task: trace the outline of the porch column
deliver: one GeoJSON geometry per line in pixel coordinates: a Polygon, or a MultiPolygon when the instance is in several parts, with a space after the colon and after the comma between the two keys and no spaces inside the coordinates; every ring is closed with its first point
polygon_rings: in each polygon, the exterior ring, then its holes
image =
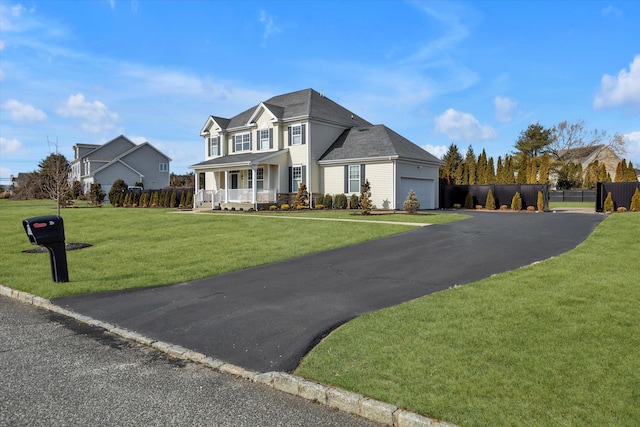
{"type": "Polygon", "coordinates": [[[254,204],[254,208],[257,212],[258,209],[257,204],[257,169],[258,169],[257,165],[253,165],[251,166],[252,172],[252,203],[254,204]]]}
{"type": "Polygon", "coordinates": [[[228,194],[229,184],[229,171],[227,170],[225,170],[225,202],[228,202],[229,198],[228,194]]]}
{"type": "Polygon", "coordinates": [[[195,184],[193,202],[193,209],[197,208],[198,199],[199,198],[195,196],[198,195],[199,197],[199,174],[197,170],[195,170],[195,184]]]}

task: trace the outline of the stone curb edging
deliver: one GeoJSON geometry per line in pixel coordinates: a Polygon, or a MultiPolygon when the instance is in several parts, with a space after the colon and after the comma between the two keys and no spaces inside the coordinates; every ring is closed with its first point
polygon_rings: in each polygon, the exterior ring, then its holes
{"type": "Polygon", "coordinates": [[[109,332],[124,338],[155,349],[164,353],[170,357],[191,361],[224,373],[269,386],[276,390],[300,397],[312,402],[318,403],[343,412],[359,416],[371,421],[395,427],[456,427],[456,425],[422,416],[399,408],[391,404],[371,399],[359,394],[309,381],[297,376],[282,372],[258,373],[202,354],[177,345],[155,340],[135,332],[70,311],[52,303],[47,299],[0,285],[0,294],[74,319],[84,323],[102,328],[109,332]]]}

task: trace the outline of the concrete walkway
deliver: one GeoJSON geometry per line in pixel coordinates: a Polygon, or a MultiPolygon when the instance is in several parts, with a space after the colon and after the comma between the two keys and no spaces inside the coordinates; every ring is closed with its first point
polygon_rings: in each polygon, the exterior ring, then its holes
{"type": "Polygon", "coordinates": [[[360,314],[393,305],[457,285],[472,282],[494,274],[510,270],[566,252],[584,240],[604,217],[600,214],[570,213],[533,213],[465,212],[473,215],[473,219],[417,229],[407,233],[343,248],[190,282],[161,287],[58,298],[52,302],[74,311],[168,342],[259,372],[294,370],[305,353],[335,327],[360,314]]]}

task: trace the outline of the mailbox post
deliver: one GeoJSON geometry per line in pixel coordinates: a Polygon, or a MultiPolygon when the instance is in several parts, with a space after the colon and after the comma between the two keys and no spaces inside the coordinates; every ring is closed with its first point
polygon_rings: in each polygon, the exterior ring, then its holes
{"type": "Polygon", "coordinates": [[[43,246],[49,251],[52,276],[53,282],[69,282],[68,273],[65,244],[64,227],[62,218],[56,215],[28,218],[23,221],[23,226],[30,241],[33,245],[38,245],[43,246]]]}

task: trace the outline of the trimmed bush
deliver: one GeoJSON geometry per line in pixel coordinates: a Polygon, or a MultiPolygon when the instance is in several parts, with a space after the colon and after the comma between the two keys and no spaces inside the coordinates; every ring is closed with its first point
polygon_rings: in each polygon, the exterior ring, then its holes
{"type": "Polygon", "coordinates": [[[626,207],[622,206],[620,207],[618,207],[616,211],[620,213],[622,213],[627,212],[627,211],[626,207]]]}
{"type": "Polygon", "coordinates": [[[147,193],[143,193],[141,196],[140,201],[140,207],[144,208],[148,207],[148,195],[147,193]]]}
{"type": "Polygon", "coordinates": [[[418,210],[420,206],[420,202],[415,193],[414,190],[411,189],[408,193],[407,197],[403,203],[403,207],[406,212],[410,214],[415,214],[418,210]]]}
{"type": "Polygon", "coordinates": [[[519,211],[522,210],[522,200],[521,196],[519,192],[516,192],[513,197],[512,200],[511,205],[511,209],[515,211],[519,211]]]}
{"type": "Polygon", "coordinates": [[[117,202],[121,202],[119,197],[127,191],[128,187],[124,180],[120,179],[116,179],[113,183],[109,191],[108,196],[110,202],[114,205],[114,200],[117,202]]]}
{"type": "Polygon", "coordinates": [[[487,210],[495,210],[496,208],[495,202],[495,198],[493,194],[491,188],[488,192],[486,201],[485,205],[487,210]]]}
{"type": "Polygon", "coordinates": [[[640,212],[640,189],[636,188],[631,200],[630,209],[633,212],[640,212]]]}
{"type": "Polygon", "coordinates": [[[538,191],[537,196],[537,210],[541,212],[544,210],[544,197],[542,191],[538,191]]]}
{"type": "Polygon", "coordinates": [[[308,195],[307,187],[305,183],[300,183],[295,197],[293,203],[293,207],[297,209],[302,209],[308,206],[309,202],[309,193],[308,195]],[[302,208],[299,207],[302,206],[302,208]]]}
{"type": "Polygon", "coordinates": [[[347,207],[347,198],[345,194],[341,193],[341,194],[336,195],[334,199],[334,207],[337,209],[346,209],[347,207]]]}
{"type": "Polygon", "coordinates": [[[319,210],[323,210],[324,208],[325,207],[321,204],[318,203],[315,205],[315,209],[319,210]]]}
{"type": "Polygon", "coordinates": [[[176,207],[177,195],[175,191],[172,191],[170,199],[170,203],[169,206],[170,208],[174,208],[176,207]]]}
{"type": "Polygon", "coordinates": [[[506,205],[501,205],[499,210],[502,211],[506,211],[508,210],[508,206],[506,205]]]}
{"type": "Polygon", "coordinates": [[[359,196],[356,194],[352,194],[349,200],[349,204],[348,208],[351,209],[358,209],[359,207],[359,196]]]}
{"type": "Polygon", "coordinates": [[[333,197],[329,194],[325,194],[327,195],[324,195],[322,203],[327,209],[331,209],[333,206],[333,197]]]}
{"type": "Polygon", "coordinates": [[[285,203],[286,204],[282,204],[280,207],[281,210],[286,211],[290,210],[290,205],[285,203]]]}
{"type": "Polygon", "coordinates": [[[471,193],[469,192],[468,192],[465,199],[465,206],[464,204],[465,209],[472,209],[474,208],[473,197],[471,193]]]}
{"type": "Polygon", "coordinates": [[[277,206],[276,205],[272,205],[270,206],[269,207],[269,211],[273,211],[277,210],[277,206]]]}
{"type": "Polygon", "coordinates": [[[604,202],[604,206],[603,207],[605,212],[612,212],[615,210],[614,203],[612,199],[612,193],[610,192],[608,192],[608,194],[604,202]]]}
{"type": "Polygon", "coordinates": [[[301,210],[306,209],[306,206],[300,204],[296,206],[296,210],[301,210]]]}
{"type": "Polygon", "coordinates": [[[535,212],[536,210],[537,209],[533,206],[527,206],[526,210],[529,212],[535,212]]]}

